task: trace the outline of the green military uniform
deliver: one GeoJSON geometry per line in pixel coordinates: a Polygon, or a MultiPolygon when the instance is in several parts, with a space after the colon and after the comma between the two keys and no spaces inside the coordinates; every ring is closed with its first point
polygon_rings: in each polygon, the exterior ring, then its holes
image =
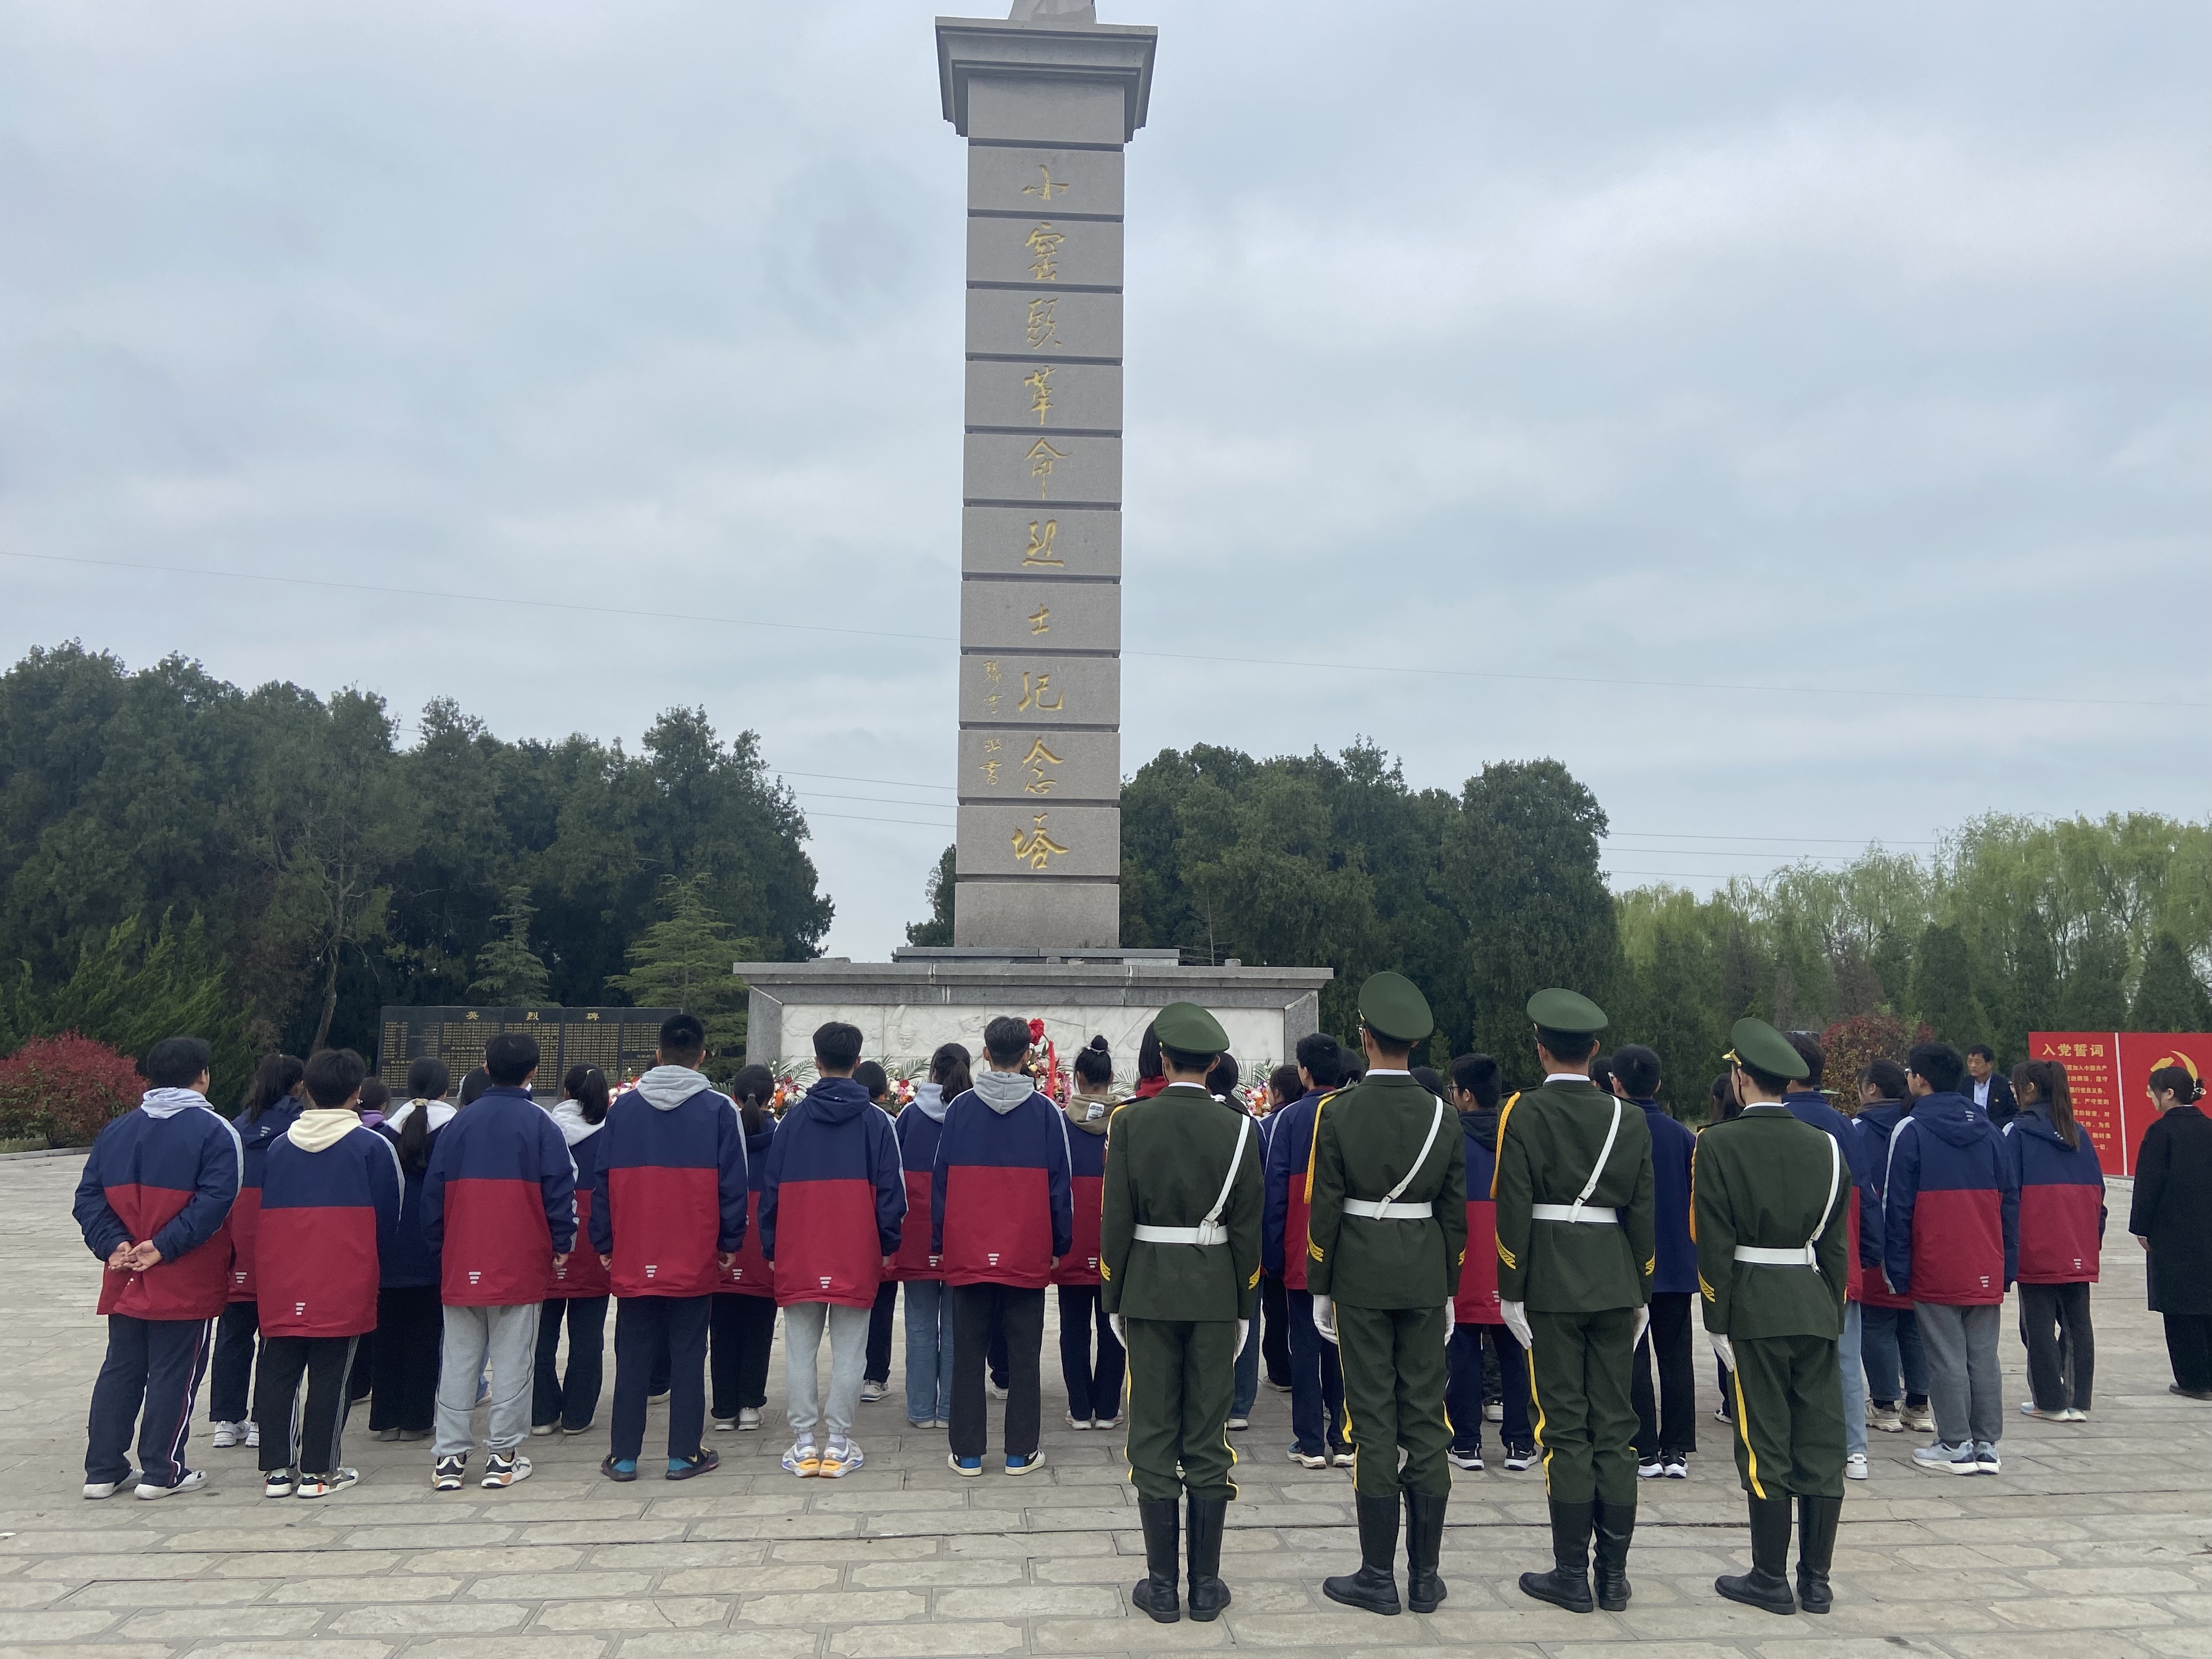
{"type": "MultiPolygon", "coordinates": [[[[1540,1575],[1523,1575],[1523,1589],[1578,1611],[1589,1608],[1584,1552],[1593,1526],[1599,1529],[1600,1599],[1626,1603],[1625,1560],[1637,1499],[1636,1413],[1631,1395],[1633,1353],[1655,1272],[1655,1182],[1649,1125],[1641,1109],[1596,1088],[1585,1075],[1555,1075],[1512,1100],[1500,1119],[1494,1192],[1500,1301],[1528,1330],[1532,1403],[1552,1513],[1561,1595],[1547,1595],[1540,1575]]],[[[1530,999],[1527,1012],[1540,1030],[1586,1039],[1604,1028],[1607,1018],[1595,1004],[1571,991],[1547,990],[1530,999]]]]}
{"type": "MultiPolygon", "coordinates": [[[[1354,1486],[1362,1504],[1376,1499],[1376,1525],[1387,1507],[1391,1536],[1388,1561],[1395,1565],[1396,1520],[1401,1492],[1431,1498],[1437,1528],[1450,1486],[1450,1428],[1444,1409],[1453,1300],[1464,1257],[1467,1230],[1464,1141],[1456,1115],[1405,1071],[1378,1068],[1322,1103],[1316,1115],[1309,1172],[1307,1287],[1316,1299],[1316,1318],[1332,1315],[1342,1369],[1348,1438],[1355,1449],[1354,1486]]],[[[1393,1045],[1425,1039],[1434,1026],[1425,999],[1401,975],[1382,973],[1363,985],[1359,1003],[1363,1024],[1393,1045]]],[[[1408,1552],[1419,1580],[1428,1507],[1417,1508],[1408,1552]]],[[[1376,1607],[1380,1595],[1342,1596],[1352,1605],[1376,1607]]],[[[1413,1588],[1418,1611],[1424,1594],[1419,1582],[1413,1588]]],[[[1362,1512],[1363,1547],[1370,1526],[1362,1512]]]]}
{"type": "MultiPolygon", "coordinates": [[[[1257,1319],[1264,1160],[1256,1124],[1195,1084],[1177,1082],[1154,1097],[1121,1106],[1110,1121],[1103,1191],[1101,1239],[1102,1305],[1118,1317],[1128,1357],[1127,1456],[1146,1526],[1148,1559],[1164,1541],[1166,1562],[1152,1559],[1152,1583],[1139,1586],[1139,1606],[1163,1620],[1173,1617],[1176,1505],[1187,1491],[1191,1501],[1191,1602],[1194,1617],[1212,1618],[1229,1600],[1217,1577],[1223,1506],[1236,1495],[1226,1425],[1233,1403],[1239,1322],[1257,1319]],[[1206,1605],[1209,1581],[1220,1601],[1206,1605]]],[[[1188,1054],[1226,1051],[1227,1036],[1210,1014],[1187,1003],[1164,1009],[1154,1027],[1163,1046],[1188,1054]]]]}
{"type": "MultiPolygon", "coordinates": [[[[1838,1354],[1849,1271],[1849,1216],[1855,1200],[1852,1174],[1832,1135],[1798,1121],[1783,1103],[1758,1103],[1699,1134],[1693,1166],[1693,1222],[1705,1328],[1730,1345],[1736,1466],[1752,1508],[1755,1569],[1750,1580],[1723,1580],[1722,1594],[1786,1613],[1792,1599],[1780,1568],[1786,1564],[1791,1497],[1841,1505],[1846,1449],[1838,1354]]],[[[1733,1030],[1736,1063],[1784,1079],[1804,1076],[1806,1066],[1789,1041],[1763,1022],[1746,1019],[1733,1030]]],[[[1807,1506],[1801,1580],[1810,1565],[1819,1596],[1826,1597],[1827,1556],[1819,1547],[1828,1504],[1807,1506]]]]}

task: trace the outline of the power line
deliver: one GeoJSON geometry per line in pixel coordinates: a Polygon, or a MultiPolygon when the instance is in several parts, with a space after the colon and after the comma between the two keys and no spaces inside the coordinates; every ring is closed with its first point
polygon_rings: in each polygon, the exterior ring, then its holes
{"type": "MultiPolygon", "coordinates": [[[[1952,702],[2166,709],[2212,708],[2212,702],[2075,697],[1965,692],[1859,685],[1843,687],[1637,678],[1449,668],[1422,664],[1381,664],[1233,657],[1218,653],[1179,653],[1124,650],[1127,658],[1213,665],[1431,677],[1534,684],[1952,702]]],[[[0,550],[0,556],[60,564],[313,587],[441,601],[519,605],[666,623],[672,620],[934,644],[957,644],[951,636],[772,621],[757,617],[705,616],[523,597],[423,590],[318,578],[210,569],[0,550]]]]}
{"type": "Polygon", "coordinates": [[[931,802],[908,802],[889,798],[842,794],[805,790],[793,792],[801,799],[820,799],[912,806],[922,811],[946,811],[955,810],[948,804],[931,802]]]}

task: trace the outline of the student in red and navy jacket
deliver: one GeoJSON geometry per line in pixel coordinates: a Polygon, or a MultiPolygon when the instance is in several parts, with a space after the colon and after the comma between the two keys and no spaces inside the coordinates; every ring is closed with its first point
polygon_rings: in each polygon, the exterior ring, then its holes
{"type": "Polygon", "coordinates": [[[404,1179],[399,1220],[390,1247],[380,1256],[378,1324],[369,1360],[374,1382],[369,1429],[378,1439],[414,1441],[428,1438],[434,1429],[443,1321],[440,1251],[430,1244],[424,1232],[422,1191],[439,1136],[456,1114],[445,1097],[451,1085],[450,1068],[437,1057],[419,1056],[409,1063],[406,1100],[389,1112],[375,1130],[393,1146],[404,1179]]]}
{"type": "Polygon", "coordinates": [[[1498,1062],[1486,1054],[1461,1054],[1450,1063],[1449,1089],[1464,1139],[1468,1238],[1454,1309],[1454,1328],[1449,1345],[1449,1373],[1446,1397],[1447,1414],[1454,1431],[1449,1458],[1455,1468],[1481,1471],[1484,1346],[1487,1341],[1498,1361],[1503,1401],[1501,1432],[1509,1467],[1525,1468],[1533,1459],[1534,1438],[1528,1419],[1529,1388],[1525,1352],[1504,1324],[1498,1291],[1494,1185],[1502,1079],[1498,1062]]]}
{"type": "Polygon", "coordinates": [[[1885,1267],[1892,1289],[1913,1297],[1938,1436],[1934,1444],[1915,1449],[1915,1462],[1958,1474],[1997,1473],[2003,1416],[1996,1347],[2000,1305],[2017,1272],[2020,1194],[2019,1172],[1998,1129],[1959,1091],[1965,1063],[1950,1044],[1926,1043],[1911,1049],[1906,1071],[1914,1107],[1891,1138],[1886,1188],[1885,1267]]]}
{"type": "Polygon", "coordinates": [[[1031,1041],[1027,1021],[1002,1015],[986,1026],[985,1048],[989,1067],[948,1108],[932,1174],[932,1249],[941,1257],[956,1315],[950,1462],[957,1474],[980,1474],[988,1435],[983,1387],[986,1352],[994,1317],[1002,1322],[1009,1364],[1005,1449],[1006,1474],[1018,1475],[1042,1467],[1040,1366],[1045,1287],[1058,1261],[1072,1249],[1073,1227],[1068,1133],[1061,1113],[1022,1070],[1031,1041]]]}
{"type": "MultiPolygon", "coordinates": [[[[1911,1297],[1892,1291],[1881,1262],[1861,1267],[1853,1275],[1852,1296],[1861,1305],[1863,1361],[1869,1394],[1869,1426],[1887,1432],[1933,1430],[1933,1417],[1928,1404],[1926,1366],[1911,1297]]],[[[1877,1059],[1861,1069],[1857,1080],[1861,1106],[1852,1122],[1869,1173],[1860,1189],[1872,1192],[1887,1220],[1886,1188],[1889,1145],[1897,1126],[1910,1115],[1911,1103],[1905,1068],[1893,1060],[1877,1059]]]]}
{"type": "Polygon", "coordinates": [[[518,1449],[530,1425],[537,1336],[548,1274],[570,1254],[577,1235],[574,1165],[558,1127],[533,1101],[530,1086],[540,1059],[538,1043],[525,1033],[502,1032],[486,1043],[484,1067],[490,1082],[441,1132],[423,1182],[424,1238],[440,1252],[444,1322],[434,1448],[434,1488],[459,1490],[474,1442],[471,1420],[487,1358],[493,1371],[484,1487],[507,1486],[529,1477],[531,1462],[518,1449]]]}
{"type": "Polygon", "coordinates": [[[228,1299],[217,1323],[210,1380],[210,1416],[216,1449],[256,1443],[252,1417],[252,1385],[258,1328],[254,1273],[263,1166],[267,1147],[296,1120],[301,1109],[303,1064],[297,1057],[276,1052],[262,1057],[246,1089],[245,1107],[233,1121],[244,1153],[243,1180],[228,1224],[231,1249],[228,1299]]]}
{"type": "Polygon", "coordinates": [[[1100,1297],[1099,1252],[1105,1151],[1112,1114],[1121,1101],[1111,1091],[1115,1075],[1107,1041],[1102,1035],[1077,1054],[1073,1066],[1076,1089],[1064,1109],[1068,1127],[1073,1226],[1072,1249],[1060,1261],[1051,1277],[1059,1300],[1060,1363],[1069,1404],[1066,1421],[1072,1430],[1112,1429],[1121,1421],[1121,1392],[1126,1371],[1126,1351],[1114,1334],[1100,1297]]]}
{"type": "Polygon", "coordinates": [[[2073,1118],[2066,1068],[2058,1061],[2031,1060],[2014,1066],[2011,1077],[2017,1112],[2002,1127],[2020,1182],[2018,1265],[2021,1322],[2033,1396],[2031,1415],[2064,1422],[2086,1420],[2091,1402],[2095,1359],[2089,1288],[2100,1277],[2101,1242],[2107,1218],[2103,1175],[2096,1148],[2073,1118]]]}
{"type": "Polygon", "coordinates": [[[719,1454],[705,1447],[705,1367],[712,1297],[746,1236],[749,1181],[744,1139],[735,1105],[697,1069],[706,1058],[705,1027],[696,1016],[679,1012],[661,1024],[656,1064],[611,1105],[602,1133],[602,1151],[593,1178],[589,1231],[618,1302],[611,1449],[601,1472],[617,1482],[636,1480],[655,1370],[665,1364],[669,1398],[666,1479],[687,1479],[719,1467],[719,1454]]]}
{"type": "Polygon", "coordinates": [[[343,1435],[349,1404],[351,1375],[359,1339],[376,1328],[381,1258],[390,1251],[401,1206],[404,1177],[391,1141],[361,1124],[356,1108],[368,1066],[357,1052],[341,1049],[319,1052],[304,1068],[309,1108],[270,1146],[264,1166],[258,1280],[262,1342],[255,1405],[264,1497],[321,1498],[356,1481],[357,1472],[343,1465],[343,1435]],[[295,1413],[303,1375],[307,1383],[304,1409],[295,1413]]]}
{"type": "Polygon", "coordinates": [[[611,1093],[605,1074],[596,1066],[580,1064],[570,1067],[562,1079],[562,1098],[548,1109],[574,1164],[580,1245],[550,1268],[537,1336],[532,1415],[532,1435],[580,1434],[592,1426],[602,1391],[605,1316],[611,1293],[608,1273],[593,1250],[583,1247],[611,1093]],[[557,1363],[561,1330],[565,1322],[568,1337],[568,1364],[564,1379],[557,1363]]]}
{"type": "Polygon", "coordinates": [[[1293,1435],[1291,1457],[1306,1468],[1352,1465],[1352,1452],[1343,1434],[1343,1391],[1338,1350],[1322,1340],[1312,1319],[1311,1297],[1306,1287],[1307,1210],[1311,1149],[1318,1106],[1341,1083],[1345,1055],[1335,1037],[1314,1032],[1298,1040],[1294,1054],[1304,1092],[1273,1115],[1275,1122],[1267,1144],[1262,1223],[1263,1271],[1280,1276],[1285,1291],[1293,1435]]]}
{"type": "Polygon", "coordinates": [[[907,1419],[916,1429],[950,1428],[954,1330],[951,1300],[940,1260],[932,1244],[933,1185],[936,1153],[949,1103],[971,1088],[969,1050],[957,1042],[947,1042],[933,1054],[928,1080],[917,1085],[914,1098],[894,1122],[905,1176],[908,1209],[892,1273],[904,1285],[907,1419]]]}
{"type": "Polygon", "coordinates": [[[864,1379],[870,1317],[884,1272],[898,1253],[908,1200],[893,1122],[853,1075],[864,1037],[858,1027],[830,1021],[812,1035],[817,1079],[787,1111],[770,1146],[760,1207],[761,1247],[776,1267],[777,1302],[784,1310],[788,1417],[794,1437],[783,1466],[796,1475],[836,1478],[860,1467],[863,1453],[849,1435],[864,1379]],[[831,1349],[830,1383],[825,1401],[819,1389],[818,1355],[826,1328],[831,1349]]]}
{"type": "Polygon", "coordinates": [[[230,1247],[226,1224],[242,1179],[243,1156],[238,1135],[205,1101],[211,1049],[201,1039],[179,1036],[155,1043],[141,1065],[151,1085],[138,1108],[107,1124],[95,1141],[76,1191],[73,1211],[88,1249],[106,1266],[97,1307],[110,1328],[106,1353],[92,1395],[83,1496],[105,1499],[129,1479],[131,1429],[139,1428],[140,1498],[156,1498],[204,1483],[183,1461],[194,1399],[210,1352],[210,1323],[225,1306],[230,1247]]]}
{"type": "Polygon", "coordinates": [[[711,1420],[716,1431],[759,1430],[776,1323],[775,1267],[761,1251],[759,1215],[768,1157],[780,1126],[772,1109],[777,1080],[767,1066],[753,1063],[742,1068],[732,1080],[730,1093],[738,1112],[749,1175],[748,1212],[743,1240],[727,1267],[722,1270],[711,1301],[709,1371],[711,1420]]]}

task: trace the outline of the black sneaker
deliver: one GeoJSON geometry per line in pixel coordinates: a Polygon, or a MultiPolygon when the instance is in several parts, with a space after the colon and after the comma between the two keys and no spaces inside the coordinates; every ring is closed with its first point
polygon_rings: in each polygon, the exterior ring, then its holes
{"type": "Polygon", "coordinates": [[[485,1473],[481,1482],[483,1487],[491,1489],[509,1486],[527,1479],[533,1471],[530,1458],[519,1453],[499,1454],[495,1452],[488,1455],[485,1473]]]}
{"type": "Polygon", "coordinates": [[[439,1456],[435,1461],[434,1474],[434,1490],[442,1492],[460,1490],[465,1478],[467,1460],[465,1455],[439,1456]]]}
{"type": "Polygon", "coordinates": [[[1528,1444],[1508,1446],[1503,1467],[1507,1470],[1516,1472],[1524,1471],[1534,1465],[1540,1459],[1536,1447],[1528,1444]]]}

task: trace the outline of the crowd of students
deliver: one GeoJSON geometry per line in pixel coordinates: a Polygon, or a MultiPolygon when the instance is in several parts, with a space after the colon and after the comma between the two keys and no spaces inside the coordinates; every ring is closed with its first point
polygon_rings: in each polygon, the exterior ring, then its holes
{"type": "MultiPolygon", "coordinates": [[[[791,1474],[836,1479],[863,1467],[856,1408],[888,1394],[892,1329],[904,1287],[905,1417],[913,1428],[943,1431],[955,1474],[983,1473],[989,1396],[1006,1401],[1000,1467],[1015,1477],[1041,1467],[1043,1296],[1056,1292],[1067,1427],[1120,1428],[1127,1358],[1101,1306],[1098,1226],[1106,1140],[1121,1095],[1103,1038],[1079,1052],[1065,1105],[1038,1089],[1027,1021],[992,1020],[981,1057],[947,1043],[903,1110],[855,1027],[831,1023],[814,1034],[817,1080],[778,1118],[771,1073],[749,1066],[724,1094],[703,1076],[704,1028],[681,1014],[662,1027],[657,1065],[615,1100],[595,1067],[572,1067],[550,1109],[532,1098],[538,1050],[527,1035],[496,1036],[452,1105],[446,1066],[418,1060],[396,1107],[350,1050],[264,1060],[234,1121],[209,1106],[206,1044],[173,1037],[147,1054],[145,1102],[106,1130],[89,1157],[75,1211],[102,1276],[110,1346],[92,1398],[84,1493],[104,1498],[130,1482],[134,1423],[141,1498],[192,1489],[206,1478],[185,1459],[193,1401],[210,1362],[213,1446],[256,1448],[266,1495],[324,1498],[359,1479],[343,1455],[350,1407],[365,1397],[378,1439],[428,1441],[433,1486],[458,1490],[477,1449],[474,1413],[487,1407],[481,1485],[506,1487],[531,1475],[526,1437],[589,1432],[599,1419],[608,1302],[617,1307],[606,1477],[639,1478],[650,1401],[666,1398],[665,1479],[693,1479],[720,1462],[708,1433],[761,1430],[778,1310],[783,1316],[791,1474]]],[[[1933,1432],[1915,1461],[1960,1474],[1998,1469],[1997,1309],[2016,1281],[2034,1417],[2077,1422],[2090,1412],[2095,1356],[2089,1305],[2106,1214],[2097,1152],[2073,1119],[2063,1065],[2015,1067],[2000,1124],[1989,1082],[1941,1043],[1863,1069],[1851,1115],[1829,1104],[1819,1040],[1792,1035],[1810,1074],[1783,1104],[1836,1139],[1856,1184],[1843,1369],[1850,1478],[1868,1478],[1867,1431],[1933,1432]]],[[[1261,1377],[1291,1396],[1291,1461],[1309,1469],[1352,1464],[1338,1352],[1317,1334],[1306,1282],[1306,1181],[1318,1103],[1358,1076],[1358,1059],[1318,1033],[1269,1075],[1262,1114],[1264,1310],[1240,1356],[1229,1431],[1246,1429],[1261,1377]]],[[[1504,1100],[1497,1062],[1475,1054],[1414,1074],[1458,1111],[1465,1150],[1468,1240],[1449,1349],[1453,1465],[1482,1470],[1484,1420],[1497,1422],[1508,1471],[1538,1460],[1523,1354],[1500,1309],[1490,1193],[1504,1100]]],[[[1632,1044],[1597,1065],[1595,1081],[1644,1110],[1651,1127],[1658,1233],[1651,1311],[1634,1371],[1639,1473],[1682,1479],[1696,1450],[1690,1131],[1660,1105],[1661,1056],[1632,1044]]],[[[2179,1393],[2212,1399],[2212,1304],[2199,1304],[2212,1121],[2174,1110],[2147,1141],[2131,1227],[2152,1251],[2152,1306],[2166,1313],[2179,1393]]],[[[2193,1073],[2172,1066],[2151,1079],[2160,1107],[2191,1106],[2202,1093],[2193,1073]]],[[[1165,1086],[1149,1033],[1133,1098],[1165,1086]]],[[[1208,1087],[1236,1102],[1234,1061],[1208,1087]]]]}

